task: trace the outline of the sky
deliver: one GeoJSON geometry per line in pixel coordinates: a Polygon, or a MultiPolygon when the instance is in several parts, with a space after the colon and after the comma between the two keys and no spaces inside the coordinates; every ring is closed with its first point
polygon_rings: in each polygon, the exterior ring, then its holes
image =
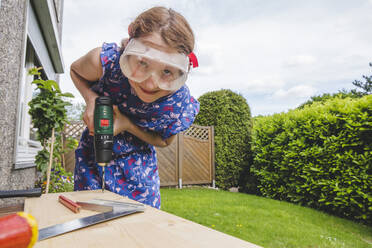
{"type": "Polygon", "coordinates": [[[355,80],[362,80],[362,75],[372,75],[372,69],[369,65],[372,60],[372,0],[314,0],[310,1],[272,0],[166,0],[162,1],[138,0],[127,1],[121,0],[65,0],[64,5],[62,40],[62,53],[65,65],[65,74],[61,76],[60,83],[62,91],[74,93],[76,102],[85,102],[80,94],[75,88],[69,76],[69,70],[71,63],[92,49],[101,46],[103,42],[119,42],[124,38],[128,38],[127,27],[142,12],[154,6],[162,6],[173,9],[183,15],[191,25],[195,35],[195,52],[200,66],[190,72],[187,83],[192,95],[197,98],[205,93],[222,89],[229,89],[245,97],[250,107],[252,116],[273,114],[294,109],[312,96],[327,93],[335,93],[342,89],[350,90],[356,87],[351,84],[355,80]]]}

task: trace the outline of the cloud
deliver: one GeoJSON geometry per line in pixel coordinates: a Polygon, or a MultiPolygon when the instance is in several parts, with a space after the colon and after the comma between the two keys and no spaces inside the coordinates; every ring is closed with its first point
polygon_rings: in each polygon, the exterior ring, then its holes
{"type": "Polygon", "coordinates": [[[286,64],[288,65],[286,66],[296,66],[309,65],[313,64],[317,61],[315,57],[310,55],[296,55],[298,56],[293,56],[289,58],[286,64]]]}
{"type": "Polygon", "coordinates": [[[279,90],[274,93],[273,96],[274,99],[281,99],[286,100],[300,98],[309,98],[309,97],[314,95],[316,91],[317,90],[313,87],[308,85],[299,85],[290,88],[286,90],[282,89],[279,90]]]}

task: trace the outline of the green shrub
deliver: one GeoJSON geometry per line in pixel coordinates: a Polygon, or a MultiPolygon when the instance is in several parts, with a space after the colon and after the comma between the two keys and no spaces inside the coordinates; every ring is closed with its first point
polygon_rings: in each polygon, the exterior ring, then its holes
{"type": "Polygon", "coordinates": [[[201,105],[199,113],[196,118],[195,123],[200,125],[209,126],[214,126],[215,134],[215,154],[216,176],[216,186],[225,189],[238,186],[238,182],[244,168],[249,168],[249,160],[251,156],[251,151],[250,147],[251,141],[251,131],[252,127],[250,109],[244,97],[229,90],[219,90],[221,91],[210,92],[203,95],[198,99],[201,105]]]}
{"type": "Polygon", "coordinates": [[[316,102],[319,102],[324,103],[332,99],[337,98],[343,98],[341,99],[348,98],[359,98],[365,95],[363,95],[363,94],[354,90],[355,91],[346,92],[348,91],[342,90],[344,91],[340,91],[337,93],[325,93],[321,95],[312,96],[309,100],[297,107],[298,109],[302,109],[306,106],[308,106],[316,102]]]}
{"type": "Polygon", "coordinates": [[[253,140],[254,160],[251,171],[258,178],[258,188],[263,195],[272,198],[294,202],[326,211],[338,215],[372,224],[372,96],[368,95],[358,99],[333,99],[324,103],[315,103],[310,106],[280,114],[259,118],[255,123],[253,134],[253,140]]]}

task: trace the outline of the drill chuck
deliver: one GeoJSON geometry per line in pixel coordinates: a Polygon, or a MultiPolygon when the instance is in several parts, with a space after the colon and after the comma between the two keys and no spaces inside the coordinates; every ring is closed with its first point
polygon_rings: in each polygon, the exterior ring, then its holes
{"type": "Polygon", "coordinates": [[[96,162],[101,166],[104,166],[109,163],[112,159],[113,137],[113,111],[112,102],[110,98],[106,96],[96,97],[95,103],[94,118],[94,145],[96,162]]]}

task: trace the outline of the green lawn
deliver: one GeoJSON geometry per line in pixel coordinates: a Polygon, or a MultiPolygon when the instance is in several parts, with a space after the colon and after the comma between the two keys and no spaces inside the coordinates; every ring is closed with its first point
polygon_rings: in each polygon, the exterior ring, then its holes
{"type": "Polygon", "coordinates": [[[372,228],[314,210],[289,203],[269,199],[241,193],[232,193],[226,191],[202,188],[171,189],[161,188],[162,206],[162,210],[182,217],[261,246],[266,248],[273,247],[284,247],[288,248],[292,247],[296,248],[301,247],[311,248],[320,247],[354,248],[361,247],[372,247],[372,228]]]}

